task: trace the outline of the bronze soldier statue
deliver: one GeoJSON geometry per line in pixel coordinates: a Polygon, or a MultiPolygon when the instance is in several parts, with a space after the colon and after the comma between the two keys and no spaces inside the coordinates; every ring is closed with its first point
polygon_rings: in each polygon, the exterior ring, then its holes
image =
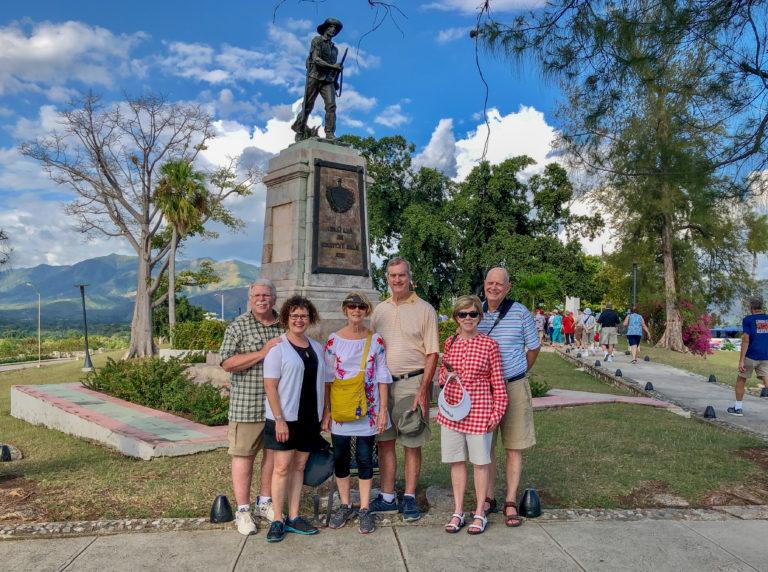
{"type": "Polygon", "coordinates": [[[305,91],[302,107],[296,119],[291,127],[296,133],[296,142],[316,134],[316,130],[307,129],[307,121],[311,113],[318,94],[322,97],[325,105],[325,129],[326,139],[331,140],[335,139],[336,110],[336,90],[341,88],[341,75],[343,71],[343,58],[341,63],[337,65],[338,50],[332,40],[341,30],[344,24],[337,19],[329,18],[316,28],[319,35],[313,38],[309,55],[306,61],[307,73],[305,91]]]}

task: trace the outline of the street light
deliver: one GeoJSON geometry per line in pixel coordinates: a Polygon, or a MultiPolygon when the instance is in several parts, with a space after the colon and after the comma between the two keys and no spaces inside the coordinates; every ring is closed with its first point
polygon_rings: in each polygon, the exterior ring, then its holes
{"type": "Polygon", "coordinates": [[[221,317],[222,323],[224,320],[224,293],[218,293],[214,295],[217,295],[221,297],[221,317]]]}
{"type": "Polygon", "coordinates": [[[38,335],[38,363],[37,368],[41,367],[41,295],[39,291],[35,285],[29,281],[24,284],[34,289],[37,294],[38,300],[38,323],[37,327],[38,335]]]}
{"type": "Polygon", "coordinates": [[[82,371],[89,372],[93,370],[93,366],[91,360],[89,352],[86,312],[85,301],[85,288],[88,284],[80,284],[75,286],[80,289],[82,304],[85,342],[84,343],[85,357],[82,371]]]}

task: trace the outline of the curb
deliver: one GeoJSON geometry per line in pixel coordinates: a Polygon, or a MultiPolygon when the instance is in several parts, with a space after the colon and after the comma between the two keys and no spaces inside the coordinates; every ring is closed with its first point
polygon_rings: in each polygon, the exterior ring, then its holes
{"type": "MultiPolygon", "coordinates": [[[[233,523],[212,524],[205,518],[161,518],[157,519],[128,519],[42,523],[27,523],[0,527],[0,544],[4,540],[29,539],[48,539],[90,536],[106,536],[124,533],[149,533],[156,532],[228,530],[235,533],[233,523]]],[[[706,508],[679,508],[589,509],[578,508],[566,509],[548,509],[537,519],[525,519],[543,523],[592,522],[630,522],[650,520],[713,521],[736,520],[768,520],[768,505],[743,506],[737,505],[706,508]]],[[[378,518],[378,524],[383,527],[432,526],[442,526],[449,517],[452,511],[431,510],[415,523],[405,523],[398,519],[378,518]]],[[[504,516],[497,514],[489,516],[489,521],[501,524],[504,516]]],[[[266,529],[261,523],[259,530],[266,529]]]]}

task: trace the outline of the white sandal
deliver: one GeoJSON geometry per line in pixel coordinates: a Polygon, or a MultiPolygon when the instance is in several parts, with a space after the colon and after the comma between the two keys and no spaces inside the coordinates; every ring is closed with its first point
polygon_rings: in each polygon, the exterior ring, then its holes
{"type": "Polygon", "coordinates": [[[459,532],[459,530],[465,526],[466,522],[464,513],[453,513],[451,516],[451,520],[445,526],[445,532],[453,534],[459,532]],[[452,522],[454,518],[458,519],[460,523],[456,524],[452,522]]]}
{"type": "Polygon", "coordinates": [[[468,526],[467,532],[468,534],[475,535],[481,534],[485,531],[488,521],[487,517],[476,513],[473,517],[473,523],[468,526]],[[475,524],[474,520],[480,520],[481,525],[475,524]]]}

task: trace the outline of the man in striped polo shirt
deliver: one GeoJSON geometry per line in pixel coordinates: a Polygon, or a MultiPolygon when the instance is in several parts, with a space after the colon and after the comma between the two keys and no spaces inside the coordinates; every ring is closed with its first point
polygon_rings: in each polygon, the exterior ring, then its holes
{"type": "MultiPolygon", "coordinates": [[[[498,428],[506,453],[506,474],[507,490],[504,511],[506,525],[513,527],[523,523],[517,512],[516,498],[522,467],[522,451],[534,445],[536,441],[533,420],[532,398],[527,373],[535,363],[540,349],[540,343],[534,320],[527,308],[518,302],[505,300],[510,288],[509,275],[505,268],[495,267],[487,273],[484,284],[485,299],[484,315],[478,329],[498,342],[501,351],[503,373],[506,383],[508,402],[507,411],[498,428]]],[[[492,462],[486,503],[490,512],[496,512],[495,489],[495,463],[492,462]]]]}

